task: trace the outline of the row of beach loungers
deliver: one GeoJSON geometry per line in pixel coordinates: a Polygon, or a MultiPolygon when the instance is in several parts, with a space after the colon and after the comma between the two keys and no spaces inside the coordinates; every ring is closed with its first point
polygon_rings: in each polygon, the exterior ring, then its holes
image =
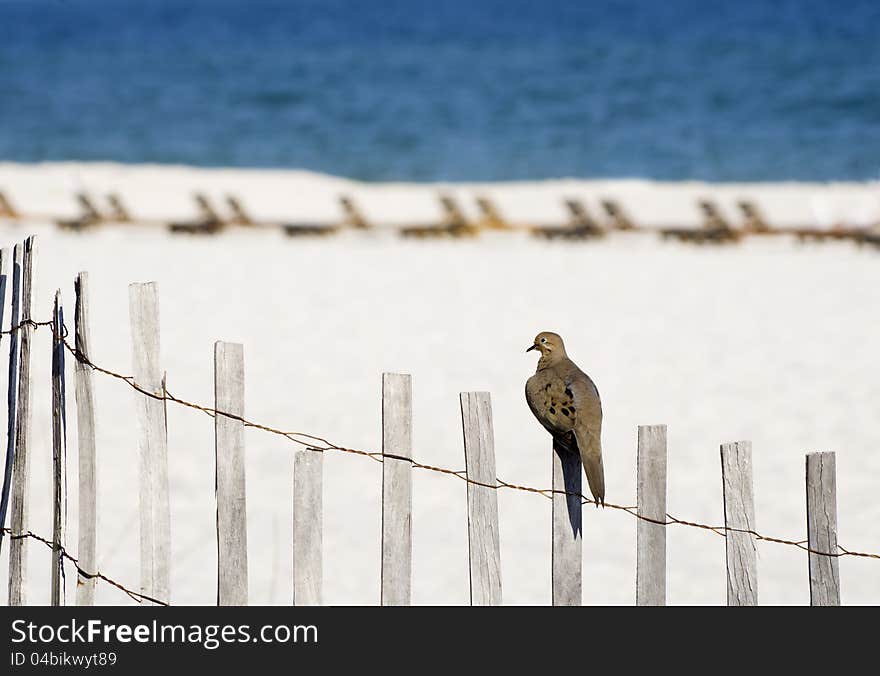
{"type": "MultiPolygon", "coordinates": [[[[643,230],[631,220],[617,201],[608,198],[600,201],[605,217],[604,223],[599,223],[588,210],[582,200],[570,198],[564,200],[569,221],[566,225],[515,225],[506,220],[493,201],[484,195],[476,197],[475,202],[481,216],[476,220],[468,219],[455,199],[447,194],[440,194],[439,201],[443,216],[439,223],[400,227],[401,235],[411,238],[472,237],[484,229],[497,230],[526,229],[537,237],[552,240],[588,240],[602,237],[612,230],[623,231],[643,230]]],[[[734,243],[751,234],[787,234],[796,236],[801,241],[848,240],[880,247],[880,224],[870,228],[853,228],[841,226],[829,229],[801,228],[771,228],[753,202],[744,200],[737,203],[743,220],[736,228],[724,216],[712,200],[701,200],[697,203],[703,218],[701,227],[669,227],[658,230],[662,238],[700,244],[717,244],[734,243]]],[[[344,219],[338,224],[300,223],[261,223],[252,218],[240,200],[231,194],[224,197],[228,216],[222,217],[205,194],[196,192],[193,196],[198,214],[193,220],[164,223],[170,232],[192,234],[216,234],[228,226],[280,226],[288,236],[325,236],[343,229],[367,230],[373,227],[349,195],[339,196],[339,203],[344,219]]],[[[89,194],[82,192],[76,196],[80,211],[78,217],[56,220],[57,225],[64,230],[81,231],[106,223],[138,223],[117,193],[106,196],[106,208],[100,209],[89,194]]],[[[0,218],[21,218],[5,195],[0,190],[0,218]]]]}

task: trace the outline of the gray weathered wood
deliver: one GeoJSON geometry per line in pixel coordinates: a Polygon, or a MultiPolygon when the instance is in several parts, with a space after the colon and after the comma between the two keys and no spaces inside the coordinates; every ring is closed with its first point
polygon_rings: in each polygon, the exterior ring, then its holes
{"type": "Polygon", "coordinates": [[[248,605],[247,524],[244,433],[244,370],[242,345],[217,341],[215,345],[215,409],[219,412],[215,417],[215,467],[217,514],[218,567],[217,605],[248,605]]]}
{"type": "Polygon", "coordinates": [[[14,536],[26,533],[28,529],[30,446],[32,414],[32,395],[30,387],[30,360],[33,326],[28,322],[32,321],[32,306],[36,245],[35,236],[25,239],[22,255],[22,288],[21,301],[20,356],[18,374],[17,410],[15,433],[15,450],[13,464],[13,480],[11,494],[11,514],[10,529],[13,537],[10,542],[9,565],[10,569],[8,602],[10,606],[26,605],[27,553],[28,538],[14,538],[14,536]]]}
{"type": "Polygon", "coordinates": [[[551,597],[553,606],[578,606],[582,604],[582,499],[582,465],[580,456],[554,443],[552,457],[552,481],[554,493],[552,499],[551,597]]]}
{"type": "Polygon", "coordinates": [[[838,557],[824,554],[838,554],[837,529],[836,473],[835,454],[831,452],[806,454],[806,491],[808,546],[811,552],[808,556],[809,560],[810,597],[812,606],[833,606],[840,605],[840,587],[838,563],[838,557]]]}
{"type": "MultiPolygon", "coordinates": [[[[74,323],[76,360],[75,366],[78,448],[78,481],[79,485],[78,508],[78,552],[79,567],[87,573],[94,574],[98,572],[97,555],[97,527],[98,511],[97,489],[96,418],[91,368],[85,363],[91,358],[90,347],[88,273],[80,272],[75,281],[76,302],[74,323]]],[[[78,575],[76,605],[89,606],[94,604],[96,579],[78,575]]]]}
{"type": "Polygon", "coordinates": [[[738,531],[756,531],[754,502],[751,441],[741,441],[720,445],[721,459],[725,525],[726,531],[727,600],[729,606],[758,605],[757,556],[755,539],[751,533],[738,531]]]}
{"type": "Polygon", "coordinates": [[[638,427],[637,466],[637,509],[640,517],[637,521],[637,567],[636,604],[642,606],[661,606],[666,604],[666,526],[661,523],[666,521],[667,473],[667,429],[664,424],[638,427]],[[645,520],[651,519],[660,523],[645,520]]]}
{"type": "Polygon", "coordinates": [[[467,479],[470,588],[471,605],[500,605],[502,601],[499,524],[498,517],[496,468],[494,452],[494,437],[490,396],[488,392],[467,392],[460,395],[467,479]]]}
{"type": "Polygon", "coordinates": [[[322,538],[323,516],[322,484],[323,478],[323,451],[300,450],[295,453],[294,461],[293,554],[294,571],[293,598],[294,605],[322,605],[322,538]]]}
{"type": "MultiPolygon", "coordinates": [[[[0,250],[0,330],[2,330],[3,322],[5,314],[6,302],[6,291],[9,271],[11,260],[11,251],[7,246],[0,250]]],[[[0,345],[2,345],[2,333],[0,333],[0,345]]]]}
{"type": "Polygon", "coordinates": [[[140,475],[140,519],[141,593],[168,602],[170,598],[170,511],[168,483],[166,410],[164,396],[163,375],[160,367],[158,297],[156,283],[130,284],[129,295],[135,385],[143,391],[135,394],[138,408],[140,475]]]}
{"type": "Polygon", "coordinates": [[[62,605],[62,562],[61,553],[63,545],[64,477],[64,465],[66,449],[66,432],[64,346],[63,340],[64,324],[61,291],[57,290],[55,296],[52,322],[52,358],[51,363],[52,389],[53,489],[53,553],[51,563],[51,584],[50,603],[53,607],[62,605]]]}
{"type": "MultiPolygon", "coordinates": [[[[2,490],[0,494],[0,527],[6,526],[6,518],[11,487],[15,444],[15,438],[18,364],[19,358],[19,342],[18,331],[14,329],[19,324],[20,306],[22,249],[21,245],[15,245],[13,258],[9,260],[9,249],[3,249],[3,265],[10,265],[12,277],[12,288],[10,328],[10,346],[8,370],[8,382],[7,443],[2,490]]],[[[5,532],[0,528],[0,552],[5,532]]]]}
{"type": "Polygon", "coordinates": [[[411,529],[412,525],[412,403],[411,376],[407,374],[384,373],[383,378],[382,401],[383,461],[382,528],[381,605],[411,605],[412,547],[411,529]]]}

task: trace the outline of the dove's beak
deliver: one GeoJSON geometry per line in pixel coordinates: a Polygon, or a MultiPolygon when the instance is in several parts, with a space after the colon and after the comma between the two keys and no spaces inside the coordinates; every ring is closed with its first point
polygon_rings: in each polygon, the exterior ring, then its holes
{"type": "Polygon", "coordinates": [[[525,351],[528,352],[537,349],[537,345],[533,344],[525,351]]]}

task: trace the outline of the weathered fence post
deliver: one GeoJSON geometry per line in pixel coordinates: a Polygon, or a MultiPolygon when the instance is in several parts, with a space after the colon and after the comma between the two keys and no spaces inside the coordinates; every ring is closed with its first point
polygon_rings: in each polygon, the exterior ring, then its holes
{"type": "Polygon", "coordinates": [[[218,575],[217,605],[248,605],[247,527],[244,436],[244,370],[242,345],[217,341],[215,345],[215,440],[215,470],[217,513],[218,575]]]}
{"type": "Polygon", "coordinates": [[[170,601],[170,509],[168,483],[166,412],[163,377],[159,363],[159,325],[157,288],[155,283],[130,284],[129,295],[135,384],[142,392],[136,393],[140,427],[139,445],[140,465],[140,540],[141,562],[141,593],[166,602],[170,601]]]}
{"type": "Polygon", "coordinates": [[[312,450],[298,450],[294,457],[293,558],[294,575],[293,594],[293,605],[322,605],[322,537],[323,515],[322,485],[323,475],[323,452],[312,450]]]}
{"type": "MultiPolygon", "coordinates": [[[[90,348],[88,288],[88,274],[81,271],[75,281],[76,300],[74,321],[75,327],[75,363],[78,447],[79,508],[78,513],[78,551],[79,567],[87,573],[96,574],[98,570],[96,554],[97,544],[97,492],[96,421],[91,367],[87,364],[91,357],[90,348]]],[[[78,575],[77,586],[77,605],[89,606],[94,604],[96,579],[78,575]]]]}
{"type": "Polygon", "coordinates": [[[496,468],[494,452],[494,437],[490,396],[488,392],[466,392],[460,394],[466,468],[467,488],[470,579],[470,597],[472,605],[501,605],[502,597],[496,468]]]}
{"type": "Polygon", "coordinates": [[[65,370],[64,357],[64,324],[61,291],[56,290],[52,322],[52,387],[53,471],[53,553],[51,565],[51,593],[50,602],[52,606],[60,606],[62,602],[62,566],[64,490],[64,464],[66,452],[65,370]]]}
{"type": "Polygon", "coordinates": [[[36,241],[33,235],[24,241],[22,257],[22,288],[20,342],[20,357],[18,375],[17,413],[15,431],[15,449],[13,463],[13,480],[11,494],[11,531],[9,561],[10,572],[8,602],[10,606],[26,605],[27,538],[14,538],[27,532],[29,491],[29,474],[30,458],[29,449],[32,413],[31,408],[32,398],[30,388],[30,358],[32,331],[32,304],[36,241]]]}
{"type": "Polygon", "coordinates": [[[412,399],[411,376],[407,374],[384,373],[382,383],[382,444],[383,456],[381,605],[411,605],[412,548],[411,530],[412,526],[412,399]]]}
{"type": "MultiPolygon", "coordinates": [[[[0,250],[0,331],[2,331],[3,321],[5,313],[5,298],[8,276],[8,272],[10,265],[10,250],[7,246],[0,250]]],[[[2,333],[0,333],[0,344],[2,344],[2,333]]]]}
{"type": "Polygon", "coordinates": [[[751,442],[741,441],[720,445],[721,456],[724,512],[726,532],[727,596],[728,606],[758,605],[757,571],[757,557],[755,540],[750,531],[755,531],[755,518],[751,442]]]}
{"type": "Polygon", "coordinates": [[[10,327],[10,348],[8,374],[8,404],[7,427],[7,443],[2,490],[0,497],[0,551],[2,551],[2,545],[4,534],[2,528],[6,526],[6,518],[11,486],[13,466],[16,417],[16,404],[19,343],[17,327],[19,322],[20,304],[21,256],[21,245],[15,245],[13,259],[9,261],[9,248],[3,249],[3,266],[11,264],[12,276],[12,289],[10,327]]]}
{"type": "Polygon", "coordinates": [[[637,510],[640,517],[637,521],[637,563],[636,604],[642,606],[662,606],[666,604],[666,525],[667,471],[667,425],[638,426],[637,465],[637,510]]]}
{"type": "Polygon", "coordinates": [[[831,452],[806,454],[806,493],[809,558],[810,598],[812,606],[833,606],[840,605],[840,587],[838,559],[836,481],[835,453],[831,452]]]}
{"type": "Polygon", "coordinates": [[[551,557],[551,598],[553,606],[578,606],[582,604],[582,463],[579,455],[564,448],[554,442],[552,457],[552,534],[551,557]]]}

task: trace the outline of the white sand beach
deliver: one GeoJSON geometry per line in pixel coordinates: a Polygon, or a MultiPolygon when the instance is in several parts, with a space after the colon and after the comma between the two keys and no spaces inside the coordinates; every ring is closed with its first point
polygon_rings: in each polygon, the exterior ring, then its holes
{"type": "MultiPolygon", "coordinates": [[[[287,238],[280,232],[233,229],[213,237],[176,236],[151,225],[110,225],[82,233],[60,232],[50,220],[77,215],[75,192],[119,193],[138,217],[160,221],[195,217],[191,194],[196,189],[218,197],[233,191],[260,220],[339,222],[338,193],[350,192],[377,226],[436,221],[438,188],[452,191],[469,210],[477,193],[492,195],[512,222],[564,223],[561,198],[574,193],[593,205],[604,196],[616,196],[640,225],[698,225],[696,198],[710,196],[737,221],[735,201],[755,199],[773,226],[870,225],[880,220],[880,184],[666,184],[643,181],[574,181],[473,185],[366,184],[299,171],[226,170],[102,164],[5,165],[0,163],[0,187],[20,212],[44,217],[0,223],[5,248],[33,233],[38,236],[35,319],[49,318],[53,291],[61,287],[72,323],[73,277],[83,269],[91,275],[93,361],[119,372],[131,373],[128,283],[157,280],[160,294],[162,360],[173,395],[213,404],[213,342],[221,339],[245,344],[246,417],[280,428],[314,433],[347,447],[380,450],[380,377],[384,370],[413,375],[414,455],[421,462],[456,469],[464,468],[458,392],[486,389],[493,400],[498,475],[509,482],[539,487],[550,486],[551,443],[524,403],[523,385],[535,367],[535,356],[523,352],[540,329],[560,332],[572,357],[595,381],[603,399],[605,463],[608,501],[635,505],[636,428],[640,423],[669,425],[668,511],[676,517],[723,524],[719,443],[743,439],[753,441],[757,529],[766,534],[799,541],[806,538],[804,452],[837,451],[839,543],[852,550],[880,552],[880,430],[876,412],[880,396],[880,252],[839,241],[800,245],[788,238],[753,238],[731,247],[691,247],[634,232],[587,243],[538,242],[524,233],[486,233],[470,241],[404,241],[388,233],[348,232],[322,239],[287,238]]],[[[212,604],[216,596],[213,420],[202,413],[169,405],[168,426],[173,548],[172,603],[212,604]]],[[[379,600],[381,465],[364,458],[330,452],[325,456],[324,595],[327,604],[376,604],[379,600]]],[[[96,375],[100,469],[99,557],[102,571],[134,588],[138,583],[136,395],[125,384],[96,375]]],[[[291,603],[292,444],[263,432],[246,430],[251,602],[291,603]]],[[[414,603],[461,604],[468,602],[466,484],[452,477],[414,471],[414,603]]],[[[504,602],[546,605],[550,600],[550,501],[536,494],[499,491],[504,602]]],[[[636,519],[626,513],[590,508],[584,516],[584,603],[632,604],[634,600],[636,519]]],[[[668,527],[668,603],[721,604],[726,602],[724,539],[704,530],[668,527]]],[[[42,328],[35,333],[31,529],[51,533],[50,334],[42,328]]],[[[794,548],[762,541],[757,545],[761,603],[808,604],[807,554],[794,548]]],[[[843,603],[880,604],[880,561],[840,558],[843,603]]],[[[76,438],[72,364],[68,363],[69,543],[76,550],[76,438]]],[[[36,542],[29,545],[30,602],[48,603],[49,552],[36,542]]],[[[99,603],[130,603],[120,591],[98,584],[99,603]]],[[[74,602],[75,574],[67,567],[67,600],[74,602]]],[[[0,367],[0,388],[6,388],[6,365],[0,367]]],[[[8,547],[4,546],[0,570],[7,570],[8,547]]]]}

